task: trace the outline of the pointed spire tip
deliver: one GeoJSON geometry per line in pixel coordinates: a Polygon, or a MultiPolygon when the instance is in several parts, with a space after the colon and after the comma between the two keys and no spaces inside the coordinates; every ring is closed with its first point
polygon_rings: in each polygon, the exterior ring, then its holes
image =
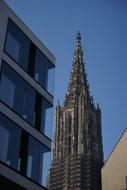
{"type": "Polygon", "coordinates": [[[81,36],[81,35],[80,31],[77,31],[77,36],[81,36]]]}
{"type": "Polygon", "coordinates": [[[76,39],[79,40],[81,39],[81,36],[80,31],[77,31],[76,39]]]}

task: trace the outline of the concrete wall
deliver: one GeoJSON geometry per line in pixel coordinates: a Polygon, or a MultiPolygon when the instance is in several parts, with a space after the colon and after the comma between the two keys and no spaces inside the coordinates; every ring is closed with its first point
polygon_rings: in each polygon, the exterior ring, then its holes
{"type": "Polygon", "coordinates": [[[127,174],[127,128],[124,133],[120,139],[118,143],[115,147],[111,154],[110,155],[103,168],[102,169],[102,190],[126,190],[127,188],[127,176],[126,178],[127,174]]]}

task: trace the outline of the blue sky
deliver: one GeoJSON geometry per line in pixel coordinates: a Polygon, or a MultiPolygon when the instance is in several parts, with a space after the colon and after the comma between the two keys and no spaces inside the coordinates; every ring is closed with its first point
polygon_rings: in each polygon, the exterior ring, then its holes
{"type": "Polygon", "coordinates": [[[103,139],[105,159],[107,158],[124,130],[127,126],[127,73],[127,0],[5,0],[8,4],[25,23],[53,53],[56,57],[55,86],[55,103],[58,98],[62,104],[69,80],[73,57],[73,52],[75,44],[75,36],[77,31],[80,31],[82,36],[82,47],[84,51],[84,58],[88,75],[88,79],[91,93],[94,97],[94,101],[95,103],[99,102],[102,110],[102,121],[103,139]]]}

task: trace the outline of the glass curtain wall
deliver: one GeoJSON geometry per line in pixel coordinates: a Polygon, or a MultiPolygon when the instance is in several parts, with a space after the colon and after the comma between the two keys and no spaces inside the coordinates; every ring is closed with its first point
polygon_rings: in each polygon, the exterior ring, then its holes
{"type": "Polygon", "coordinates": [[[19,171],[20,169],[20,143],[21,133],[21,129],[16,127],[16,125],[12,123],[1,114],[0,115],[0,160],[7,164],[8,165],[19,171]]]}
{"type": "Polygon", "coordinates": [[[5,48],[5,52],[22,68],[33,78],[46,90],[52,95],[53,95],[54,83],[54,65],[49,60],[34,44],[9,18],[8,25],[6,39],[5,48]]]}
{"type": "Polygon", "coordinates": [[[51,160],[51,155],[50,151],[52,151],[42,144],[19,127],[9,119],[7,117],[0,113],[0,161],[1,161],[18,171],[22,173],[23,175],[27,176],[45,187],[47,187],[47,175],[50,168],[51,160]]]}
{"type": "Polygon", "coordinates": [[[0,83],[0,99],[17,113],[31,124],[38,130],[45,135],[50,138],[52,137],[52,125],[51,127],[53,117],[52,110],[52,105],[48,102],[34,89],[22,78],[7,64],[3,61],[2,67],[2,71],[0,83]]]}

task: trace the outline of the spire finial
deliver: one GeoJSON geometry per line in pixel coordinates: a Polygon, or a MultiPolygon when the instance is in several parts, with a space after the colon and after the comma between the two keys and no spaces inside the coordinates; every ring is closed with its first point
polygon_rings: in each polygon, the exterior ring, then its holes
{"type": "Polygon", "coordinates": [[[79,48],[81,45],[81,35],[79,31],[78,30],[76,37],[76,48],[79,48]]]}
{"type": "Polygon", "coordinates": [[[85,72],[83,57],[83,51],[81,45],[81,35],[79,31],[78,31],[76,35],[76,45],[74,51],[73,64],[71,73],[70,80],[68,88],[68,98],[70,93],[70,95],[76,94],[77,95],[83,93],[81,94],[85,94],[86,89],[87,85],[86,77],[85,72]]]}
{"type": "Polygon", "coordinates": [[[77,40],[80,40],[81,38],[80,30],[79,32],[78,30],[76,37],[77,40]]]}

